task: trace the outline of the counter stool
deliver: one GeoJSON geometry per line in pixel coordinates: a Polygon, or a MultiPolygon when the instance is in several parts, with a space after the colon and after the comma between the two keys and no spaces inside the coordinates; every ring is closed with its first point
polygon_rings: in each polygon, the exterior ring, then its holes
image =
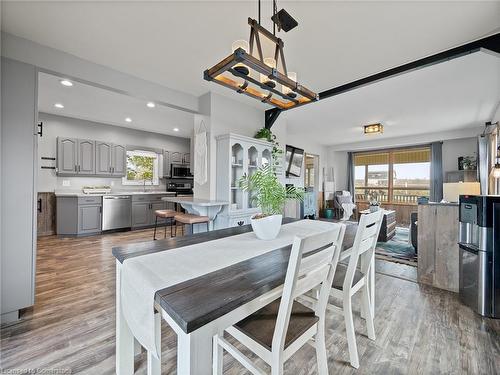
{"type": "MultiPolygon", "coordinates": [[[[181,214],[177,213],[174,218],[176,223],[176,230],[177,228],[177,223],[186,224],[191,225],[191,233],[193,233],[194,225],[195,224],[199,224],[206,223],[207,231],[208,233],[209,229],[209,221],[210,221],[208,216],[201,216],[190,214],[181,214]]],[[[177,234],[177,229],[176,232],[177,234]]]]}
{"type": "Polygon", "coordinates": [[[176,214],[176,211],[172,210],[156,210],[155,213],[155,220],[154,235],[153,239],[156,240],[156,235],[158,220],[158,218],[164,218],[166,222],[165,223],[165,227],[164,238],[166,238],[167,226],[170,222],[170,237],[173,237],[172,232],[173,221],[176,214]]]}

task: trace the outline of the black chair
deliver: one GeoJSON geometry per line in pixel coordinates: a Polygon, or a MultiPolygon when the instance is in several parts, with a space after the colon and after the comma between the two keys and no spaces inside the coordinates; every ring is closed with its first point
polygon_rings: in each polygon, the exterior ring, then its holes
{"type": "Polygon", "coordinates": [[[410,215],[410,223],[411,239],[412,245],[415,249],[415,253],[417,253],[418,249],[418,213],[413,211],[410,215]]]}

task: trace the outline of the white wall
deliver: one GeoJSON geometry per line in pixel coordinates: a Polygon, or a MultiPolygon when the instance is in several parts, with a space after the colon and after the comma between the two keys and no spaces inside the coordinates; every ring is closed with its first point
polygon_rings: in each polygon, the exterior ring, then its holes
{"type": "MultiPolygon", "coordinates": [[[[43,121],[43,137],[39,138],[38,157],[38,192],[49,192],[62,189],[80,190],[82,186],[91,185],[113,185],[113,189],[124,189],[131,190],[140,188],[132,186],[123,186],[120,178],[68,177],[58,177],[54,170],[40,169],[40,165],[55,166],[55,162],[42,160],[39,157],[56,157],[56,137],[61,136],[106,141],[120,144],[149,147],[175,151],[189,152],[191,141],[187,138],[183,138],[119,127],[111,125],[43,113],[39,113],[39,121],[43,121]],[[63,180],[69,181],[70,187],[63,187],[63,180]]],[[[159,189],[165,189],[165,180],[160,180],[159,189]]]]}
{"type": "Polygon", "coordinates": [[[477,157],[477,137],[470,137],[470,138],[447,140],[443,141],[442,151],[443,155],[443,172],[454,171],[458,170],[458,157],[463,156],[473,156],[477,157]]]}

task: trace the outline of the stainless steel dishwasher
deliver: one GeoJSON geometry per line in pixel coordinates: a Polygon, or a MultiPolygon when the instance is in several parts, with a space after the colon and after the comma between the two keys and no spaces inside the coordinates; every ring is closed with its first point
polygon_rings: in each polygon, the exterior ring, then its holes
{"type": "Polygon", "coordinates": [[[131,209],[132,207],[131,196],[125,195],[117,195],[115,196],[103,196],[102,229],[104,231],[131,227],[131,209]]]}

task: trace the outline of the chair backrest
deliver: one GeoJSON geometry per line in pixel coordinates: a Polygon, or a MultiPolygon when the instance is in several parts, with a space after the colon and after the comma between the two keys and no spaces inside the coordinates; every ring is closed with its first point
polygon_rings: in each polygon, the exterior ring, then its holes
{"type": "Polygon", "coordinates": [[[365,276],[369,272],[372,259],[373,259],[383,217],[383,210],[378,210],[378,211],[368,214],[361,215],[353,245],[343,285],[343,290],[346,291],[351,288],[359,259],[362,255],[366,256],[367,260],[361,270],[361,271],[365,276]]]}
{"type": "Polygon", "coordinates": [[[281,300],[272,344],[273,348],[284,349],[285,339],[294,299],[316,287],[321,286],[319,297],[315,310],[317,316],[324,318],[329,293],[340,253],[345,232],[345,224],[332,224],[331,229],[307,236],[296,236],[292,246],[281,300]]]}

